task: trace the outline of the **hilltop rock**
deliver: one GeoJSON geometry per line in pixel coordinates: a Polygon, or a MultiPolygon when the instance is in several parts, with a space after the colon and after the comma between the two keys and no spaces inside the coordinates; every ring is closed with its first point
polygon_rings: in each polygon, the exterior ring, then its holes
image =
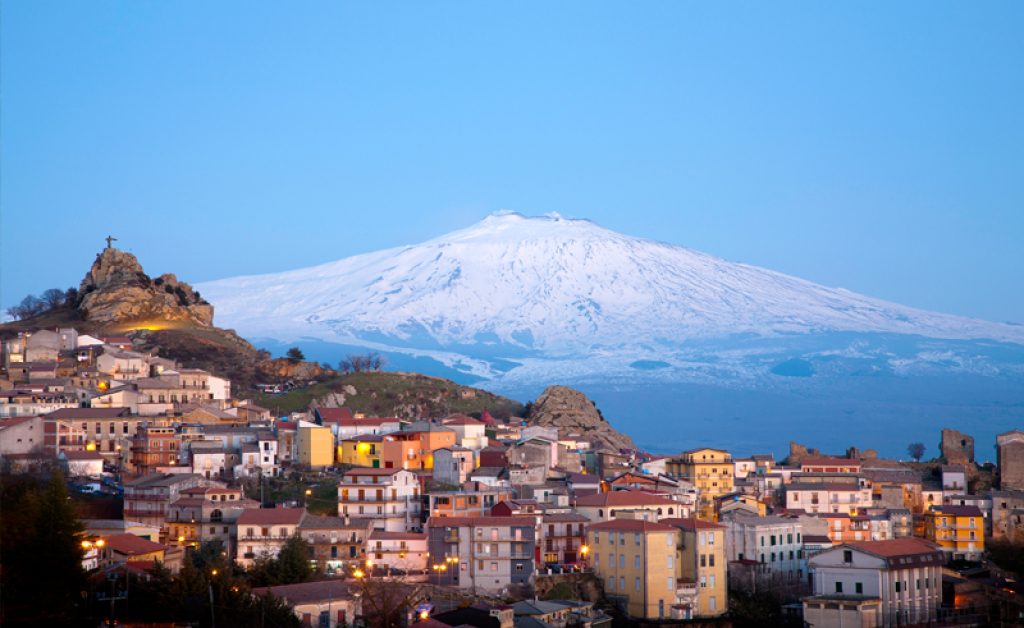
{"type": "Polygon", "coordinates": [[[165,274],[153,280],[146,274],[134,255],[115,248],[106,248],[99,254],[80,284],[77,308],[84,320],[101,325],[156,321],[167,322],[187,322],[206,327],[212,326],[214,308],[186,283],[178,281],[174,274],[165,274]]]}
{"type": "Polygon", "coordinates": [[[624,449],[638,449],[631,438],[617,431],[609,425],[593,402],[580,392],[564,386],[549,386],[534,403],[527,417],[529,424],[556,428],[560,436],[578,435],[583,439],[589,439],[596,446],[602,445],[615,450],[624,449]]]}

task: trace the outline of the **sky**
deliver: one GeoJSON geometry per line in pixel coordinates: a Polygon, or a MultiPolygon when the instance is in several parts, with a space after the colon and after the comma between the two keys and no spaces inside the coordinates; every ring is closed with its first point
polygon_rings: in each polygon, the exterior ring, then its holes
{"type": "Polygon", "coordinates": [[[150,276],[170,271],[189,282],[304,267],[386,247],[419,242],[474,223],[497,209],[585,218],[626,234],[653,238],[921,308],[1024,324],[1024,39],[1020,35],[1024,4],[1017,2],[698,3],[524,2],[60,2],[8,0],[0,5],[0,306],[48,288],[77,285],[108,234],[137,255],[150,276]]]}

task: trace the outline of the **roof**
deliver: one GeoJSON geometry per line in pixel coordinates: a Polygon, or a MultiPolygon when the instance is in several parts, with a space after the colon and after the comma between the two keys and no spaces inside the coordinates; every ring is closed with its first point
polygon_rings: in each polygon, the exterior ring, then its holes
{"type": "Polygon", "coordinates": [[[641,506],[680,506],[681,504],[667,498],[641,491],[612,491],[614,492],[598,493],[578,498],[575,507],[618,507],[641,506]]]}
{"type": "Polygon", "coordinates": [[[453,415],[443,420],[443,425],[470,426],[478,425],[481,426],[485,425],[483,422],[466,415],[459,414],[461,415],[453,415]]]}
{"type": "Polygon", "coordinates": [[[298,525],[302,520],[306,510],[302,508],[273,508],[269,509],[259,508],[243,510],[237,521],[237,525],[298,525]]]}
{"type": "Polygon", "coordinates": [[[437,528],[453,527],[486,526],[486,525],[495,526],[534,525],[536,521],[536,517],[532,515],[512,515],[510,516],[487,516],[465,517],[432,517],[428,522],[428,527],[437,528]]]}
{"type": "Polygon", "coordinates": [[[94,419],[106,419],[128,417],[131,413],[129,408],[64,408],[55,411],[46,415],[47,419],[63,420],[94,419]]]}
{"type": "Polygon", "coordinates": [[[352,598],[351,586],[343,581],[331,580],[265,587],[253,588],[251,593],[256,596],[264,596],[268,594],[278,598],[282,598],[294,605],[331,599],[336,600],[343,599],[347,600],[352,598]]]}
{"type": "Polygon", "coordinates": [[[62,453],[67,461],[101,461],[105,459],[99,451],[76,451],[64,450],[62,453]]]}
{"type": "Polygon", "coordinates": [[[801,461],[801,467],[808,466],[861,466],[861,461],[857,459],[830,457],[814,457],[812,458],[807,458],[801,461]]]}
{"type": "Polygon", "coordinates": [[[982,517],[983,515],[980,509],[976,506],[960,506],[944,505],[936,508],[937,514],[948,516],[965,517],[982,517]]]}
{"type": "Polygon", "coordinates": [[[571,513],[552,513],[543,515],[543,522],[548,523],[568,522],[569,523],[586,523],[590,520],[581,514],[569,512],[571,513]]]}
{"type": "Polygon", "coordinates": [[[326,408],[323,407],[315,409],[324,423],[339,423],[342,421],[349,421],[354,418],[350,409],[345,407],[340,407],[326,408]]]}
{"type": "Polygon", "coordinates": [[[196,474],[187,473],[183,474],[170,474],[156,473],[143,476],[124,482],[124,487],[143,488],[162,486],[172,486],[181,482],[188,481],[201,477],[196,474]]]}
{"type": "Polygon", "coordinates": [[[827,543],[831,544],[833,542],[831,538],[826,535],[810,535],[806,534],[802,537],[804,543],[827,543]]]}
{"type": "Polygon", "coordinates": [[[926,564],[945,564],[945,558],[943,552],[934,544],[923,539],[912,537],[905,537],[901,538],[879,541],[848,542],[839,547],[848,547],[886,560],[890,566],[899,566],[898,560],[917,557],[919,562],[926,564]]]}
{"type": "Polygon", "coordinates": [[[863,490],[858,484],[852,484],[817,482],[795,482],[785,486],[786,490],[795,490],[842,491],[858,492],[863,490]]]}
{"type": "Polygon", "coordinates": [[[426,533],[397,532],[381,530],[376,529],[371,531],[369,536],[369,540],[397,540],[426,541],[426,533]]]}
{"type": "Polygon", "coordinates": [[[167,547],[158,543],[153,542],[133,534],[124,533],[103,537],[106,543],[106,547],[115,552],[130,556],[145,554],[160,551],[166,551],[167,547]]]}
{"type": "Polygon", "coordinates": [[[394,468],[391,469],[381,468],[359,467],[357,468],[353,468],[343,474],[343,477],[352,476],[391,476],[406,469],[394,468]]]}
{"type": "Polygon", "coordinates": [[[707,529],[724,529],[725,526],[713,522],[692,518],[667,518],[659,520],[663,523],[686,530],[707,529]]]}
{"type": "Polygon", "coordinates": [[[635,519],[615,519],[591,525],[588,529],[591,531],[609,531],[646,532],[675,532],[676,528],[668,524],[635,519]]]}

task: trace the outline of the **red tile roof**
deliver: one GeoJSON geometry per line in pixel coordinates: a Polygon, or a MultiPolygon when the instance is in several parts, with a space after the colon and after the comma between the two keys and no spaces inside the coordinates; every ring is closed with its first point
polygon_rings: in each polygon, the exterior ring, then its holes
{"type": "Polygon", "coordinates": [[[679,503],[663,497],[649,493],[637,491],[612,491],[614,492],[599,493],[578,498],[575,505],[579,507],[618,507],[641,506],[680,506],[679,503]]]}
{"type": "Polygon", "coordinates": [[[237,520],[237,525],[298,525],[301,521],[306,511],[302,508],[278,508],[268,509],[256,508],[256,509],[244,509],[237,520]]]}
{"type": "Polygon", "coordinates": [[[941,564],[945,562],[942,552],[937,545],[923,539],[912,537],[905,537],[891,540],[875,541],[849,542],[842,545],[888,560],[891,564],[896,559],[919,556],[939,560],[941,564]]]}
{"type": "Polygon", "coordinates": [[[633,519],[614,519],[609,521],[599,523],[589,526],[588,530],[593,531],[606,531],[647,532],[674,532],[677,530],[672,526],[659,522],[655,522],[633,519]]]}
{"type": "Polygon", "coordinates": [[[107,548],[112,551],[123,555],[132,556],[145,554],[160,551],[166,551],[167,547],[158,543],[153,542],[133,534],[125,533],[103,537],[107,548]]]}
{"type": "Polygon", "coordinates": [[[659,520],[663,523],[683,529],[689,530],[702,529],[724,529],[725,526],[712,522],[698,519],[692,518],[664,518],[659,520]]]}
{"type": "Polygon", "coordinates": [[[353,414],[349,408],[341,407],[339,408],[318,408],[317,410],[324,423],[339,423],[344,420],[353,420],[353,414]]]}

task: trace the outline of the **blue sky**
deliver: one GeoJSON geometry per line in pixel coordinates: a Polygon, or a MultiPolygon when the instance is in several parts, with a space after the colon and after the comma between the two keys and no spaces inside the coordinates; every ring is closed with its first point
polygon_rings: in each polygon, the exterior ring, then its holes
{"type": "Polygon", "coordinates": [[[498,209],[587,217],[612,229],[678,244],[918,307],[998,320],[1024,321],[1024,44],[1022,3],[630,3],[50,2],[4,1],[0,37],[0,176],[0,304],[11,305],[27,293],[77,284],[109,232],[152,273],[174,272],[187,281],[282,270],[426,239],[469,224],[498,209]]]}

